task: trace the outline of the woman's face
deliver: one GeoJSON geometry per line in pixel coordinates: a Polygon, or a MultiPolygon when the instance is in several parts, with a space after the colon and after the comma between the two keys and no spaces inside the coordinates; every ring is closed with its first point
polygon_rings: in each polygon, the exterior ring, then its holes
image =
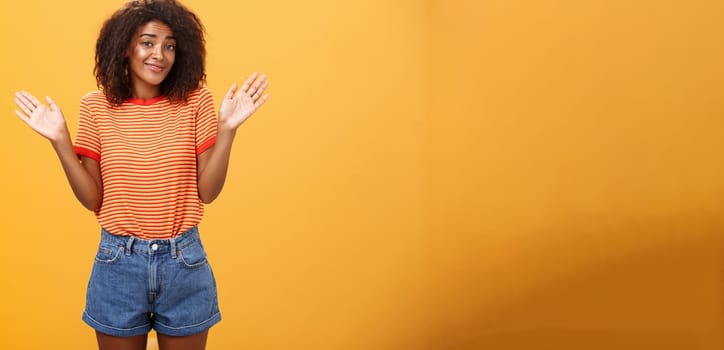
{"type": "Polygon", "coordinates": [[[170,28],[161,22],[151,21],[139,27],[129,46],[127,54],[129,65],[129,74],[132,86],[132,92],[135,98],[152,98],[158,96],[161,82],[166,78],[173,65],[175,58],[176,41],[170,28]]]}

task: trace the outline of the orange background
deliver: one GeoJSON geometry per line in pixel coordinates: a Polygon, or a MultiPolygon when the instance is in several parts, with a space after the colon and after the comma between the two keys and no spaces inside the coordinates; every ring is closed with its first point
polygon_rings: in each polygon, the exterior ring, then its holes
{"type": "MultiPolygon", "coordinates": [[[[230,84],[257,69],[271,76],[270,101],[237,133],[227,185],[219,199],[210,206],[200,227],[218,281],[223,321],[211,331],[208,349],[721,349],[724,345],[724,278],[722,249],[724,224],[724,122],[722,118],[724,3],[713,1],[652,1],[412,0],[216,2],[196,0],[184,2],[198,13],[208,28],[208,83],[218,100],[230,84]]],[[[79,97],[96,87],[92,74],[94,43],[102,21],[124,2],[120,1],[27,1],[0,4],[3,57],[0,86],[2,181],[4,231],[0,261],[2,347],[10,349],[89,349],[95,346],[94,332],[80,321],[87,281],[98,240],[96,219],[75,200],[50,145],[13,116],[12,92],[24,88],[39,96],[50,95],[59,103],[74,134],[79,97]]]]}

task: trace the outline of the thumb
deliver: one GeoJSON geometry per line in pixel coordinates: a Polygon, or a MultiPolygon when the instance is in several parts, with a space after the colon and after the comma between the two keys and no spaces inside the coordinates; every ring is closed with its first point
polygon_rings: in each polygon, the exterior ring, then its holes
{"type": "Polygon", "coordinates": [[[55,103],[49,96],[46,96],[46,100],[48,103],[51,111],[56,112],[60,109],[58,107],[55,103]]]}

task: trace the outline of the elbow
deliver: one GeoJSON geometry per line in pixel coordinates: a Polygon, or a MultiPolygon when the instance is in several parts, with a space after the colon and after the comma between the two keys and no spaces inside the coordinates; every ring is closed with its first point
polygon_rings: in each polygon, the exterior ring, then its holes
{"type": "Polygon", "coordinates": [[[204,204],[209,204],[213,202],[216,198],[218,196],[212,195],[205,195],[200,193],[199,196],[200,201],[204,204]]]}
{"type": "Polygon", "coordinates": [[[77,200],[87,209],[94,212],[98,211],[101,208],[103,200],[103,192],[102,187],[99,186],[98,188],[79,188],[73,187],[73,191],[75,195],[77,200]]]}
{"type": "Polygon", "coordinates": [[[101,206],[101,202],[99,201],[97,202],[95,202],[83,203],[84,207],[93,212],[97,212],[100,208],[101,206]]]}
{"type": "Polygon", "coordinates": [[[205,204],[209,204],[217,198],[220,193],[223,186],[223,182],[220,186],[213,186],[200,182],[199,181],[198,188],[198,196],[201,202],[205,204]]]}
{"type": "Polygon", "coordinates": [[[101,208],[102,204],[102,198],[98,197],[99,198],[91,198],[84,201],[82,203],[85,208],[93,212],[97,212],[101,208]]]}

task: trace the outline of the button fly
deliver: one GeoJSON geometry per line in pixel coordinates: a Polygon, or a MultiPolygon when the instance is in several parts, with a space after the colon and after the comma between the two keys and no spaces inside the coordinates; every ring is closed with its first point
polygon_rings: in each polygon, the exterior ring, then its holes
{"type": "Polygon", "coordinates": [[[155,243],[151,245],[151,249],[154,251],[156,251],[158,248],[158,244],[155,243]]]}

